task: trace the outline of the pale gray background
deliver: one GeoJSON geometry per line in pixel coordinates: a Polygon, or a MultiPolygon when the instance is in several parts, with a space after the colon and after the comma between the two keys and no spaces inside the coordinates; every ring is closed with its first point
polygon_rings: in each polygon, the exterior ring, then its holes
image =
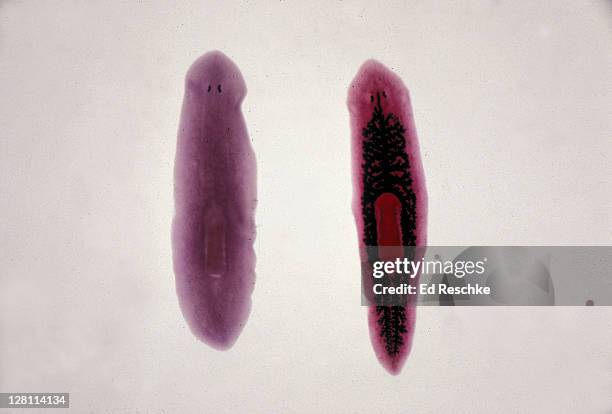
{"type": "Polygon", "coordinates": [[[377,362],[370,345],[364,310],[359,304],[359,265],[356,233],[350,209],[351,193],[348,115],[345,104],[347,86],[363,60],[374,56],[398,72],[411,90],[430,198],[429,241],[433,245],[518,244],[612,244],[612,6],[604,2],[559,1],[403,2],[247,2],[243,3],[6,1],[0,2],[0,391],[70,391],[72,412],[166,413],[375,412],[612,412],[612,308],[554,308],[420,309],[413,351],[401,375],[390,377],[377,362]],[[259,163],[257,281],[251,318],[233,350],[219,353],[194,339],[180,314],[174,289],[169,234],[173,211],[172,170],[184,75],[193,60],[210,49],[221,49],[239,65],[250,89],[243,108],[259,163]]]}

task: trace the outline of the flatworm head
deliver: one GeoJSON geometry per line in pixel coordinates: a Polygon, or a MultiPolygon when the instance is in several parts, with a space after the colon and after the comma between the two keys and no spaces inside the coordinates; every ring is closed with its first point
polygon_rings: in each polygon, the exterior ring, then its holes
{"type": "Polygon", "coordinates": [[[245,96],[247,91],[245,82],[238,67],[235,63],[222,53],[218,51],[213,51],[205,54],[199,58],[192,64],[187,73],[185,81],[186,93],[186,99],[194,101],[202,108],[214,112],[223,109],[239,107],[245,96]]]}

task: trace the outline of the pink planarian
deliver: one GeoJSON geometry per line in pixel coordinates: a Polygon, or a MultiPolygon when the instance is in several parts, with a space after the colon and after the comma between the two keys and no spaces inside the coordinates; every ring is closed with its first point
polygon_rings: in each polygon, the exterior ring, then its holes
{"type": "MultiPolygon", "coordinates": [[[[348,97],[352,136],[353,210],[356,221],[362,263],[394,256],[398,251],[415,252],[408,247],[426,246],[426,229],[427,199],[424,174],[421,161],[409,93],[400,78],[376,60],[369,60],[363,64],[350,86],[348,97]]],[[[385,368],[394,375],[399,373],[411,349],[415,330],[416,314],[415,301],[411,300],[402,306],[368,305],[368,320],[371,341],[378,359],[385,368]]],[[[410,282],[417,284],[418,277],[410,282]]]]}

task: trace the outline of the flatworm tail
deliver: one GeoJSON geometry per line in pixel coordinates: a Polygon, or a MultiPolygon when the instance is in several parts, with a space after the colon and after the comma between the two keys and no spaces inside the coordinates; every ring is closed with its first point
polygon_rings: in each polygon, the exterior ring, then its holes
{"type": "Polygon", "coordinates": [[[248,319],[255,280],[255,257],[253,246],[255,235],[256,179],[256,162],[241,109],[241,103],[246,93],[246,86],[238,67],[222,53],[217,51],[207,53],[195,61],[186,75],[185,91],[177,143],[174,175],[175,185],[175,214],[172,230],[173,260],[177,293],[182,312],[193,334],[202,341],[217,349],[227,349],[233,345],[248,319]]]}
{"type": "MultiPolygon", "coordinates": [[[[427,199],[424,176],[408,90],[398,76],[377,61],[369,60],[363,64],[350,87],[348,97],[352,136],[353,208],[359,239],[360,256],[363,263],[370,259],[369,255],[374,247],[380,260],[402,246],[426,246],[426,227],[427,199]]],[[[415,329],[416,309],[414,301],[404,306],[368,306],[368,317],[371,342],[381,364],[393,375],[399,373],[410,351],[415,329]]],[[[417,278],[410,283],[418,283],[417,278]]]]}

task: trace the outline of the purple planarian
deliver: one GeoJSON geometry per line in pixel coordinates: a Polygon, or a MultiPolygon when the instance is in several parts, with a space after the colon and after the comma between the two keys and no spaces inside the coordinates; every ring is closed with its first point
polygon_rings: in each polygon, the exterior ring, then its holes
{"type": "Polygon", "coordinates": [[[255,257],[253,246],[256,232],[254,216],[257,201],[256,190],[256,162],[241,109],[241,104],[246,94],[246,85],[238,67],[220,51],[208,52],[195,61],[186,74],[184,98],[177,141],[174,176],[175,188],[175,213],[172,229],[173,260],[177,293],[182,312],[193,334],[202,341],[217,349],[228,349],[235,343],[249,316],[255,279],[255,257]]]}

